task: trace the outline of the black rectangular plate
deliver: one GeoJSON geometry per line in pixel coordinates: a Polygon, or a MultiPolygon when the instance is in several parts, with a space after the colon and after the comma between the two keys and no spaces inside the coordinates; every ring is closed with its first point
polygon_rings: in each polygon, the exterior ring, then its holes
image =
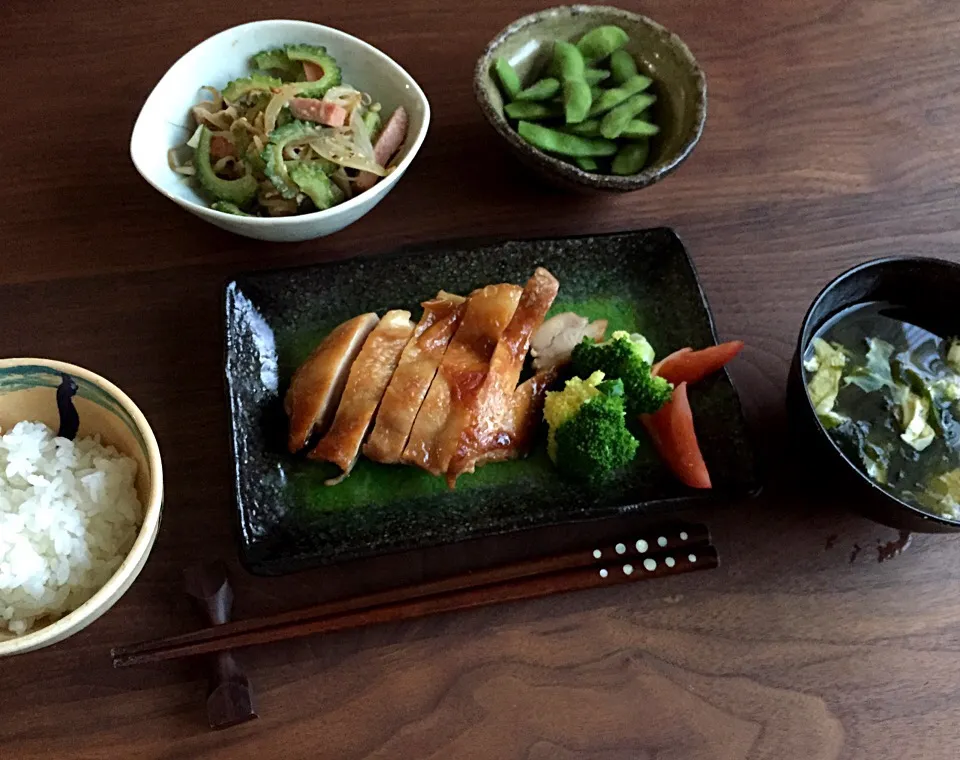
{"type": "Polygon", "coordinates": [[[524,283],[537,265],[547,267],[561,282],[554,312],[574,309],[585,316],[610,319],[609,333],[619,328],[645,333],[661,357],[682,346],[703,347],[716,342],[712,320],[693,267],[679,239],[671,230],[662,228],[614,235],[508,242],[474,248],[449,244],[384,256],[243,276],[228,285],[226,295],[226,377],[230,408],[242,561],[252,573],[276,575],[324,564],[437,545],[528,528],[604,518],[633,511],[658,516],[693,498],[752,494],[759,489],[758,468],[737,394],[725,372],[698,384],[690,393],[700,443],[715,486],[713,492],[696,492],[682,486],[667,472],[643,434],[636,462],[599,489],[566,482],[548,461],[542,441],[527,459],[489,465],[461,478],[453,492],[442,481],[411,467],[377,465],[362,458],[350,478],[333,488],[322,484],[334,471],[285,451],[286,419],[281,403],[292,372],[332,327],[360,313],[406,307],[419,317],[419,304],[441,289],[465,294],[477,287],[496,282],[524,283]]]}

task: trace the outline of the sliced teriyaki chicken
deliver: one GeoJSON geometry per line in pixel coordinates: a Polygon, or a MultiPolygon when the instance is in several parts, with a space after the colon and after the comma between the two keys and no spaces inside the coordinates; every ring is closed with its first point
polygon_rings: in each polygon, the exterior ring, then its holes
{"type": "Polygon", "coordinates": [[[464,412],[470,405],[487,372],[490,359],[502,332],[510,321],[521,295],[521,288],[511,284],[496,284],[473,292],[467,300],[460,326],[450,343],[418,414],[401,460],[418,466],[436,475],[445,472],[455,450],[464,412]]]}
{"type": "Polygon", "coordinates": [[[403,350],[396,370],[383,396],[373,429],[363,448],[363,453],[372,460],[389,464],[399,462],[418,413],[448,346],[460,323],[466,298],[441,291],[435,298],[422,304],[424,311],[411,339],[403,350]]]}
{"type": "Polygon", "coordinates": [[[412,336],[414,328],[409,311],[393,310],[387,312],[368,336],[350,370],[346,385],[330,429],[308,456],[312,459],[328,461],[337,465],[344,472],[340,477],[326,482],[331,485],[341,481],[352,470],[362,443],[389,382],[398,364],[402,352],[412,336]]]}
{"type": "Polygon", "coordinates": [[[556,315],[545,321],[536,332],[531,340],[530,353],[534,357],[533,366],[537,370],[561,366],[570,362],[573,349],[586,337],[598,342],[603,340],[607,327],[607,320],[599,320],[592,322],[587,318],[572,312],[566,312],[556,315]]]}
{"type": "Polygon", "coordinates": [[[490,359],[489,368],[477,390],[466,404],[461,405],[458,416],[448,421],[448,433],[456,436],[447,471],[449,484],[453,487],[459,474],[473,469],[473,462],[489,448],[496,445],[504,414],[510,407],[534,332],[540,327],[559,290],[559,282],[551,273],[539,266],[526,284],[515,312],[500,337],[490,359]]]}
{"type": "Polygon", "coordinates": [[[336,327],[314,350],[295,372],[284,400],[285,411],[290,419],[288,445],[291,454],[305,447],[314,431],[325,433],[339,402],[347,381],[348,373],[364,342],[377,324],[378,318],[375,313],[366,313],[358,316],[336,327]]]}
{"type": "Polygon", "coordinates": [[[459,474],[474,472],[475,468],[491,462],[504,461],[521,457],[527,454],[536,435],[542,416],[544,402],[547,390],[556,379],[558,371],[555,367],[539,372],[517,387],[501,417],[498,429],[492,433],[482,453],[468,463],[459,474]]]}

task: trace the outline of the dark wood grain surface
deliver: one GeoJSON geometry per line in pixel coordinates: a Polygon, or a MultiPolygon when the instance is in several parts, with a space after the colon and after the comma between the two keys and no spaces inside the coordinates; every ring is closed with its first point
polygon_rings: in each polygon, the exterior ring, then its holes
{"type": "Polygon", "coordinates": [[[574,199],[539,186],[501,150],[472,99],[472,65],[487,40],[512,19],[547,3],[494,0],[475,5],[434,0],[366,0],[357,3],[65,2],[9,0],[3,4],[3,180],[0,184],[0,356],[41,355],[76,362],[108,376],[131,394],[153,423],[164,455],[167,497],[159,540],[139,580],[108,615],[66,643],[0,663],[0,758],[432,758],[438,760],[712,760],[953,759],[960,755],[960,538],[917,536],[902,555],[878,564],[879,550],[895,533],[856,517],[786,450],[784,379],[803,310],[826,279],[856,262],[891,253],[960,257],[960,20],[953,0],[656,0],[631,4],[682,35],[706,68],[710,93],[708,129],[689,163],[663,184],[623,198],[574,199]],[[724,565],[712,572],[290,642],[239,654],[258,694],[260,720],[214,734],[205,725],[206,670],[192,661],[114,672],[110,646],[188,630],[197,620],[181,587],[181,569],[197,559],[224,556],[234,572],[236,619],[433,575],[441,567],[465,567],[617,534],[616,524],[522,536],[280,579],[254,579],[236,567],[222,378],[221,286],[232,273],[384,251],[404,243],[479,236],[494,238],[622,230],[659,225],[675,227],[695,259],[723,337],[742,337],[750,346],[733,371],[769,465],[769,485],[761,499],[692,515],[709,523],[724,565]],[[418,79],[432,101],[434,120],[424,149],[395,191],[364,220],[332,238],[296,245],[267,245],[230,236],[180,211],[139,179],[127,156],[129,133],[141,103],[162,72],[188,48],[222,28],[264,16],[312,19],[352,32],[392,55],[418,79]]]}

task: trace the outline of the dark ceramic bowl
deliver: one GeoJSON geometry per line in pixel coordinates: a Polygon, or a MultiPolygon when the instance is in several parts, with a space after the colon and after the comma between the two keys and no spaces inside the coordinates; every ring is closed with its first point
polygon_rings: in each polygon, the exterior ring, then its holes
{"type": "Polygon", "coordinates": [[[613,7],[577,5],[553,8],[523,17],[506,27],[491,41],[478,61],[474,78],[475,95],[486,118],[520,160],[557,186],[584,191],[630,192],[653,184],[674,171],[692,152],[704,128],[707,101],[705,76],[691,52],[678,36],[646,17],[613,7]],[[552,55],[552,44],[556,39],[575,40],[596,26],[612,24],[622,27],[630,37],[627,49],[638,62],[638,68],[655,81],[650,91],[659,98],[653,108],[653,119],[661,128],[661,133],[651,140],[651,152],[648,164],[640,173],[627,176],[606,175],[587,172],[538,150],[522,139],[503,115],[504,102],[491,70],[494,59],[504,57],[513,65],[525,86],[531,84],[544,68],[552,55]]]}
{"type": "Polygon", "coordinates": [[[863,302],[884,301],[904,308],[917,316],[919,322],[942,334],[960,334],[960,319],[955,306],[960,287],[960,265],[939,259],[912,257],[890,257],[864,263],[842,274],[827,285],[817,297],[804,318],[788,381],[788,400],[793,435],[792,440],[798,451],[797,461],[801,462],[805,473],[817,473],[816,482],[839,486],[851,507],[866,516],[888,526],[902,530],[931,533],[960,532],[960,522],[930,514],[900,500],[877,485],[850,460],[833,441],[820,423],[805,388],[802,363],[807,346],[824,323],[844,309],[863,302]]]}

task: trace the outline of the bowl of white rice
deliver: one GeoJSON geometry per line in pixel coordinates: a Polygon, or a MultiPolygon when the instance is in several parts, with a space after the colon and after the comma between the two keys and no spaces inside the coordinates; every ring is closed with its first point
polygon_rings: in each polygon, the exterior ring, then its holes
{"type": "Polygon", "coordinates": [[[26,359],[0,359],[0,656],[26,652],[56,643],[83,629],[109,610],[136,579],[148,556],[157,535],[162,506],[162,467],[156,439],[145,417],[127,395],[109,381],[85,369],[54,360],[26,359]]]}

